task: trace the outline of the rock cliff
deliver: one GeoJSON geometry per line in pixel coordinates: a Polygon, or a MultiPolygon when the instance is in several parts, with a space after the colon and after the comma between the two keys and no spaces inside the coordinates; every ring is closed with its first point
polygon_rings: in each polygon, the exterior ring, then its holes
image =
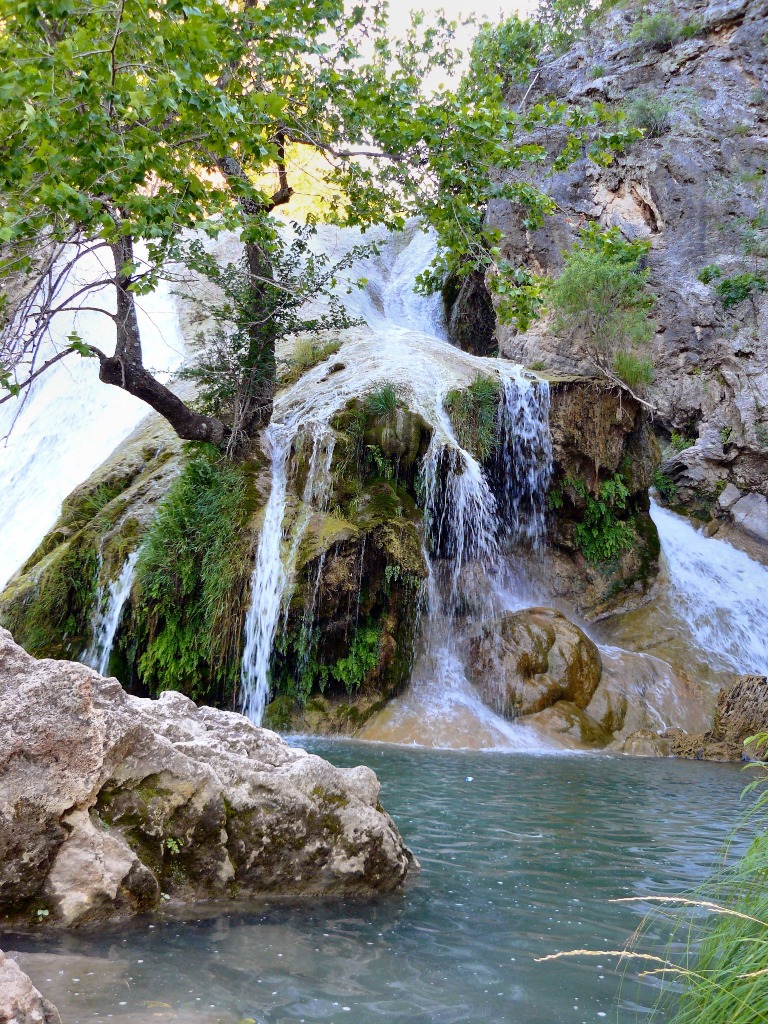
{"type": "MultiPolygon", "coordinates": [[[[719,510],[718,522],[730,522],[766,548],[768,526],[768,240],[766,157],[768,150],[768,10],[763,0],[724,0],[661,3],[612,6],[571,50],[538,66],[525,86],[508,98],[517,106],[551,98],[585,106],[595,101],[623,111],[646,134],[604,169],[585,159],[538,181],[557,202],[557,211],[540,230],[526,230],[520,210],[508,202],[492,201],[487,215],[491,225],[502,233],[501,255],[555,279],[581,228],[591,222],[619,228],[626,239],[646,239],[652,244],[647,259],[650,291],[655,295],[656,334],[650,345],[656,375],[646,394],[655,411],[653,425],[666,449],[661,481],[666,499],[707,520],[720,492],[729,483],[743,505],[719,510]]],[[[594,373],[585,348],[557,336],[547,317],[522,334],[505,325],[495,328],[500,353],[551,373],[594,373]]],[[[466,304],[466,322],[487,324],[487,294],[481,295],[476,282],[461,298],[466,304]]],[[[554,146],[556,128],[537,141],[554,146]]]]}
{"type": "Polygon", "coordinates": [[[34,659],[15,644],[8,632],[0,629],[0,715],[6,734],[0,756],[0,917],[6,923],[80,924],[152,910],[170,899],[251,897],[269,893],[363,895],[389,891],[401,884],[414,863],[393,822],[378,803],[379,784],[369,768],[337,769],[320,758],[288,746],[273,733],[253,726],[241,716],[198,706],[179,693],[164,693],[158,701],[128,696],[115,679],[105,679],[81,664],[34,659]]]}

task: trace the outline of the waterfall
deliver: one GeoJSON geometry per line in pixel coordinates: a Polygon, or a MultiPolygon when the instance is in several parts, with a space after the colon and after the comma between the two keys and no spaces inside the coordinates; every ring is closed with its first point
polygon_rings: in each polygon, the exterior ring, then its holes
{"type": "Polygon", "coordinates": [[[768,674],[768,569],[725,541],[706,537],[687,520],[652,503],[652,516],[658,530],[675,611],[694,643],[706,653],[715,668],[744,673],[768,674]]]}
{"type": "MultiPolygon", "coordinates": [[[[66,496],[103,462],[149,411],[147,405],[120,389],[101,383],[98,377],[98,361],[73,355],[52,367],[37,380],[22,398],[4,403],[0,412],[0,588],[31,554],[54,523],[66,496]]],[[[182,361],[184,349],[175,301],[169,284],[163,281],[153,293],[136,298],[145,360],[164,380],[182,361]]],[[[82,338],[110,351],[114,328],[106,317],[88,309],[56,316],[41,360],[68,346],[67,336],[75,329],[82,338]]],[[[78,265],[68,285],[73,292],[81,283],[105,271],[94,254],[78,265]]],[[[104,295],[86,294],[81,300],[84,305],[103,305],[108,310],[114,307],[110,289],[104,295]]]]}
{"type": "Polygon", "coordinates": [[[92,620],[92,643],[79,660],[95,669],[103,676],[107,673],[114,641],[124,606],[129,597],[135,573],[135,569],[139,554],[139,549],[128,556],[118,577],[108,584],[106,595],[102,587],[98,593],[92,620]]]}
{"type": "MultiPolygon", "coordinates": [[[[367,287],[344,298],[349,309],[368,325],[350,333],[339,353],[307,372],[300,381],[278,394],[264,446],[271,462],[271,486],[252,576],[241,676],[241,709],[259,724],[269,697],[269,666],[278,631],[292,592],[296,555],[313,510],[324,511],[329,495],[334,438],[329,422],[346,403],[385,382],[394,384],[408,406],[433,426],[432,438],[420,471],[425,509],[425,551],[429,568],[427,638],[413,678],[416,686],[421,676],[439,679],[444,699],[494,719],[467,683],[456,650],[454,621],[466,602],[480,602],[484,616],[507,606],[510,592],[503,553],[510,545],[523,542],[535,548],[543,537],[551,458],[548,424],[549,386],[508,362],[472,356],[453,347],[444,335],[439,297],[425,298],[414,293],[414,277],[428,265],[435,251],[434,239],[417,228],[398,236],[379,234],[380,254],[350,269],[347,280],[365,275],[367,287]],[[466,388],[480,375],[497,378],[500,388],[497,465],[483,466],[458,440],[444,406],[445,395],[454,388],[466,388]],[[297,515],[289,497],[289,484],[301,460],[306,474],[301,515],[297,515]]],[[[333,257],[361,240],[352,232],[322,230],[318,243],[333,257]]],[[[525,750],[528,730],[497,721],[496,732],[516,735],[525,750]]],[[[530,748],[541,748],[539,741],[530,739],[530,748]]]]}

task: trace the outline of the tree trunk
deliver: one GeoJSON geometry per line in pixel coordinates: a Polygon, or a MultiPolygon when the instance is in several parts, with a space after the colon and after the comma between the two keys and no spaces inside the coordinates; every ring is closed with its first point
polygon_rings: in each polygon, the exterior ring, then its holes
{"type": "Polygon", "coordinates": [[[116,330],[117,336],[115,354],[111,357],[100,355],[100,379],[104,382],[123,389],[148,404],[169,422],[181,439],[209,442],[221,446],[225,438],[226,428],[220,420],[196,412],[184,403],[175,393],[155,379],[143,365],[141,341],[134,294],[130,289],[131,277],[123,268],[133,260],[133,239],[125,237],[112,246],[116,269],[115,284],[117,300],[116,330]]]}

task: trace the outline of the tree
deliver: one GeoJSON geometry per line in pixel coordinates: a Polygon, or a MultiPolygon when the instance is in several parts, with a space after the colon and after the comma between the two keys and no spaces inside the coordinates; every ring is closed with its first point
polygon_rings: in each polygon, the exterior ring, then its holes
{"type": "MultiPolygon", "coordinates": [[[[532,181],[503,177],[506,171],[542,166],[548,153],[525,138],[534,127],[558,125],[565,133],[560,162],[578,158],[585,149],[604,162],[632,136],[612,123],[607,133],[598,127],[611,119],[604,109],[574,110],[555,102],[514,109],[506,102],[500,61],[513,54],[517,77],[534,62],[539,34],[517,18],[506,25],[502,48],[487,34],[484,42],[499,52],[495,63],[476,52],[470,76],[456,89],[429,94],[424,83],[436,68],[453,69],[461,55],[454,45],[455,26],[441,18],[429,25],[417,16],[402,40],[390,39],[384,3],[347,8],[342,0],[234,0],[0,0],[0,277],[23,281],[0,336],[0,383],[13,397],[57,359],[76,353],[98,357],[101,380],[135,394],[165,416],[182,438],[225,444],[232,426],[210,411],[192,409],[144,368],[134,297],[155,285],[169,260],[190,259],[185,231],[239,229],[246,244],[247,293],[239,325],[248,332],[249,386],[247,435],[269,420],[275,378],[274,331],[262,329],[278,288],[272,266],[284,253],[271,213],[291,199],[289,147],[307,147],[326,158],[331,219],[364,227],[381,220],[397,228],[415,213],[436,229],[443,250],[421,286],[438,288],[445,274],[494,267],[496,239],[483,224],[486,205],[494,197],[509,198],[525,207],[531,225],[541,223],[552,202],[532,181]],[[115,353],[73,336],[70,347],[42,361],[42,344],[52,318],[75,300],[81,307],[107,285],[114,290],[115,353]],[[112,259],[108,270],[66,296],[67,271],[84,256],[106,250],[112,259]],[[274,175],[274,189],[259,187],[267,171],[274,175]]],[[[531,282],[507,276],[509,304],[519,319],[535,302],[531,282]]]]}

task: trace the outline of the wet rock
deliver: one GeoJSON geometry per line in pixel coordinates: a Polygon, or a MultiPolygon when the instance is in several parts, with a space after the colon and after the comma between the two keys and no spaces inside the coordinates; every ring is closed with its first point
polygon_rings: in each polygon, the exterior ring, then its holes
{"type": "Polygon", "coordinates": [[[650,517],[648,494],[659,459],[659,450],[643,407],[633,399],[595,381],[576,377],[551,380],[550,425],[553,449],[553,478],[550,493],[550,510],[547,558],[528,570],[550,594],[591,621],[617,607],[643,601],[658,573],[659,542],[655,526],[650,517]],[[590,505],[601,499],[601,487],[614,486],[617,476],[627,493],[624,499],[609,511],[623,531],[627,542],[609,556],[595,557],[594,552],[584,550],[578,533],[590,505]]]}
{"type": "Polygon", "coordinates": [[[498,345],[495,336],[496,318],[492,299],[482,272],[474,271],[458,280],[452,277],[448,279],[443,289],[443,300],[449,337],[452,343],[464,351],[480,356],[495,355],[498,345]]]}
{"type": "Polygon", "coordinates": [[[744,496],[734,503],[731,509],[731,514],[735,525],[753,539],[768,544],[768,498],[762,495],[752,493],[744,496]]]}
{"type": "Polygon", "coordinates": [[[555,740],[559,746],[574,749],[603,748],[611,741],[611,735],[581,707],[569,700],[561,700],[539,712],[527,716],[522,720],[526,725],[533,726],[540,735],[547,739],[555,740]]]}
{"type": "Polygon", "coordinates": [[[5,1024],[61,1024],[61,1017],[56,1009],[34,986],[29,978],[12,958],[0,951],[0,1023],[5,1024]]]}
{"type": "Polygon", "coordinates": [[[425,450],[431,435],[431,429],[421,415],[399,405],[392,412],[380,417],[370,418],[366,425],[364,439],[366,444],[377,446],[385,457],[394,461],[401,469],[410,469],[425,450]]]}
{"type": "Polygon", "coordinates": [[[597,648],[585,633],[558,611],[547,608],[534,608],[503,615],[482,625],[477,635],[471,638],[468,676],[487,704],[500,714],[511,719],[540,712],[559,701],[569,701],[582,710],[588,705],[600,681],[601,661],[597,648]]]}
{"type": "Polygon", "coordinates": [[[669,740],[649,730],[640,730],[630,734],[623,742],[620,748],[620,752],[637,757],[669,757],[672,752],[672,746],[669,740]]]}
{"type": "Polygon", "coordinates": [[[600,683],[587,707],[589,715],[612,735],[613,743],[612,749],[623,750],[623,745],[630,735],[641,733],[657,735],[669,728],[679,727],[694,731],[705,729],[711,720],[711,706],[708,714],[708,694],[704,687],[661,659],[648,654],[626,651],[613,647],[603,649],[601,653],[603,669],[600,683]]]}
{"type": "Polygon", "coordinates": [[[179,693],[167,692],[156,702],[127,695],[117,682],[76,663],[35,660],[15,644],[7,631],[0,629],[0,713],[7,735],[0,752],[0,921],[75,924],[126,916],[158,907],[164,895],[184,900],[274,893],[362,895],[392,890],[403,881],[413,861],[391,819],[379,808],[379,783],[369,768],[337,769],[321,759],[289,746],[268,730],[258,729],[240,715],[199,707],[179,693]]]}
{"type": "Polygon", "coordinates": [[[755,675],[744,675],[736,678],[734,682],[720,692],[712,730],[698,734],[689,734],[677,729],[671,730],[666,734],[671,743],[672,752],[681,757],[718,761],[737,761],[760,757],[762,753],[744,742],[749,738],[759,733],[768,731],[768,677],[755,675]]]}

